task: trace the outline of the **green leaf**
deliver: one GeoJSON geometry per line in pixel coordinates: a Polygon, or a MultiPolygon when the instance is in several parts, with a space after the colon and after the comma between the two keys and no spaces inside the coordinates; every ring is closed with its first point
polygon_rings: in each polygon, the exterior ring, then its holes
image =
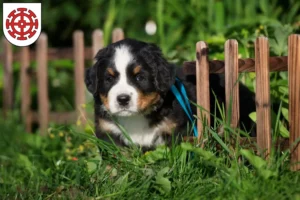
{"type": "Polygon", "coordinates": [[[282,107],[281,111],[282,113],[282,114],[286,120],[289,120],[289,112],[287,108],[282,107]]]}
{"type": "Polygon", "coordinates": [[[191,143],[187,143],[183,142],[182,144],[181,142],[181,147],[183,150],[190,151],[194,150],[194,148],[191,143]]]}
{"type": "Polygon", "coordinates": [[[266,0],[260,0],[259,3],[260,8],[266,16],[267,15],[270,14],[268,13],[269,9],[268,9],[270,5],[269,4],[266,0]]]}
{"type": "Polygon", "coordinates": [[[279,86],[279,88],[278,88],[280,92],[284,94],[288,94],[288,89],[289,91],[288,86],[279,86]]]}
{"type": "Polygon", "coordinates": [[[201,148],[191,146],[193,145],[189,143],[181,143],[181,147],[182,149],[187,151],[191,151],[202,157],[204,160],[209,161],[214,161],[218,162],[219,160],[211,151],[207,151],[201,148]]]}
{"type": "Polygon", "coordinates": [[[257,120],[256,112],[253,112],[249,114],[250,119],[254,122],[258,121],[257,120]]]}
{"type": "Polygon", "coordinates": [[[41,149],[42,141],[42,137],[40,135],[28,134],[24,139],[28,145],[29,145],[33,148],[39,149],[40,147],[41,149]]]}
{"type": "Polygon", "coordinates": [[[276,114],[272,109],[271,111],[272,127],[272,129],[276,131],[276,124],[278,124],[279,130],[280,135],[283,137],[288,138],[289,136],[289,131],[285,128],[283,124],[280,120],[279,117],[280,113],[279,112],[276,116],[276,114]]]}
{"type": "Polygon", "coordinates": [[[96,160],[89,160],[87,163],[87,168],[89,173],[92,173],[97,170],[98,165],[96,165],[100,162],[96,160]]]}
{"type": "Polygon", "coordinates": [[[165,158],[169,150],[166,146],[159,146],[153,151],[149,151],[145,153],[142,157],[142,159],[148,163],[154,163],[165,158]]]}
{"type": "Polygon", "coordinates": [[[116,182],[113,184],[118,185],[123,186],[123,187],[127,185],[128,181],[128,177],[129,173],[128,171],[126,174],[118,178],[116,182]]]}
{"type": "Polygon", "coordinates": [[[279,122],[279,129],[281,136],[285,138],[289,138],[290,134],[289,132],[281,122],[279,122]]]}
{"type": "Polygon", "coordinates": [[[163,176],[169,171],[169,167],[166,167],[162,169],[157,173],[156,180],[156,182],[154,183],[156,183],[158,187],[156,187],[162,194],[166,194],[170,192],[171,190],[171,183],[169,179],[163,176]]]}
{"type": "Polygon", "coordinates": [[[270,177],[277,176],[277,172],[275,171],[273,171],[267,168],[267,161],[258,156],[254,155],[250,150],[242,149],[240,151],[241,155],[243,155],[256,169],[256,170],[261,177],[265,179],[269,179],[270,177]]]}
{"type": "Polygon", "coordinates": [[[211,130],[210,131],[212,135],[223,148],[225,150],[229,153],[231,154],[231,151],[230,150],[224,142],[219,136],[218,134],[211,130]]]}
{"type": "Polygon", "coordinates": [[[34,175],[33,174],[34,167],[32,163],[29,159],[28,156],[27,156],[23,154],[18,154],[17,162],[20,166],[25,168],[30,174],[30,175],[34,175]]]}
{"type": "Polygon", "coordinates": [[[250,150],[242,149],[240,150],[242,151],[240,151],[242,155],[246,157],[252,165],[258,169],[259,169],[266,166],[267,164],[267,162],[263,159],[260,157],[253,154],[250,150]]]}

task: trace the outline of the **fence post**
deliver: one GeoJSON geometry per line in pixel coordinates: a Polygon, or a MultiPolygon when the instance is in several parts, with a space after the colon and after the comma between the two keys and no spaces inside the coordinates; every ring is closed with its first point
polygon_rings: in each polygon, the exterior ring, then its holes
{"type": "Polygon", "coordinates": [[[22,47],[21,50],[21,68],[20,72],[21,88],[21,108],[22,118],[25,125],[26,132],[31,132],[32,117],[31,108],[31,103],[30,84],[30,77],[28,73],[28,70],[30,66],[30,54],[29,47],[22,47]]]}
{"type": "Polygon", "coordinates": [[[124,33],[122,29],[120,28],[116,28],[113,30],[112,37],[112,41],[113,43],[121,40],[124,39],[124,33]]]}
{"type": "Polygon", "coordinates": [[[255,60],[256,82],[256,104],[257,126],[257,141],[259,149],[264,157],[268,158],[270,154],[271,144],[271,116],[270,107],[271,109],[270,100],[270,91],[269,68],[269,47],[268,38],[262,37],[256,38],[255,47],[255,60]]]}
{"type": "Polygon", "coordinates": [[[97,29],[93,31],[92,38],[92,45],[93,63],[95,63],[96,62],[94,58],[99,50],[103,48],[104,44],[103,37],[103,32],[99,29],[97,29]]]}
{"type": "Polygon", "coordinates": [[[40,128],[41,135],[45,135],[47,132],[48,125],[49,119],[49,109],[48,88],[48,39],[46,34],[45,33],[41,33],[38,40],[37,41],[36,56],[37,66],[37,71],[38,93],[38,112],[40,128]]]}
{"type": "Polygon", "coordinates": [[[4,64],[4,74],[3,81],[4,79],[3,92],[3,114],[5,118],[6,116],[8,111],[12,109],[13,105],[13,56],[12,45],[5,39],[7,38],[3,38],[4,60],[3,58],[4,64]]]}
{"type": "Polygon", "coordinates": [[[209,71],[208,52],[208,48],[206,43],[202,41],[201,41],[196,44],[196,80],[197,86],[196,84],[197,92],[197,104],[203,108],[203,111],[198,108],[197,109],[197,113],[198,121],[197,119],[198,135],[198,141],[201,141],[204,132],[206,127],[210,127],[210,101],[209,80],[209,71]],[[205,125],[206,122],[206,126],[205,125]]]}
{"type": "Polygon", "coordinates": [[[85,108],[81,105],[85,105],[85,100],[84,79],[84,35],[82,31],[78,30],[74,32],[73,37],[74,50],[73,55],[74,53],[75,69],[75,74],[74,72],[75,80],[75,88],[76,86],[75,93],[75,104],[77,112],[78,112],[77,115],[81,120],[84,124],[86,120],[85,108]]]}
{"type": "Polygon", "coordinates": [[[300,135],[300,35],[292,34],[294,35],[289,36],[288,45],[288,67],[289,89],[289,125],[290,137],[289,141],[291,148],[292,146],[291,153],[291,170],[300,170],[300,141],[299,143],[300,135]],[[296,144],[293,143],[298,140],[296,144]]]}
{"type": "Polygon", "coordinates": [[[225,77],[226,109],[226,116],[231,118],[230,119],[230,124],[232,128],[237,128],[239,121],[240,116],[239,105],[239,90],[238,69],[239,71],[238,64],[238,42],[235,40],[227,40],[225,44],[225,77]],[[230,116],[227,115],[230,113],[230,116]]]}

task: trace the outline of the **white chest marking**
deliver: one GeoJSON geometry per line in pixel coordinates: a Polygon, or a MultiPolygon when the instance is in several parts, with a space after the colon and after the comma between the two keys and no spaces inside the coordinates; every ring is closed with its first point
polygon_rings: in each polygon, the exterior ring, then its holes
{"type": "MultiPolygon", "coordinates": [[[[127,133],[130,137],[133,143],[135,143],[144,146],[150,146],[154,144],[155,145],[163,143],[163,139],[157,134],[160,134],[159,129],[157,126],[151,127],[149,127],[149,123],[147,119],[146,119],[142,116],[134,115],[136,116],[126,117],[119,117],[118,120],[120,124],[124,127],[127,133]],[[156,140],[155,142],[153,141],[156,140]]],[[[127,140],[125,136],[124,135],[124,140],[126,144],[130,144],[130,141],[127,140]]]]}
{"type": "MultiPolygon", "coordinates": [[[[137,115],[133,115],[135,116],[119,117],[117,119],[119,123],[125,130],[128,135],[131,139],[133,143],[138,144],[142,146],[150,146],[154,145],[155,146],[159,144],[163,144],[164,143],[163,139],[160,134],[161,134],[161,127],[160,125],[151,127],[149,127],[149,123],[147,119],[146,120],[143,116],[137,115]]],[[[103,121],[102,120],[101,125],[102,130],[111,132],[112,134],[119,135],[123,138],[123,140],[127,145],[131,144],[130,140],[127,139],[125,135],[122,131],[115,123],[107,121],[103,121]]]]}

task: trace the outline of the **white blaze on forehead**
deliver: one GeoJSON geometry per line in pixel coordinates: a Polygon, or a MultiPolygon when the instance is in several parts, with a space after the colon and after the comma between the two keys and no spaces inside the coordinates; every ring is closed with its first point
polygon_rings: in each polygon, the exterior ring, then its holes
{"type": "Polygon", "coordinates": [[[116,84],[112,87],[108,94],[109,104],[110,109],[111,113],[115,113],[121,111],[123,108],[120,107],[117,101],[117,96],[121,94],[126,94],[130,96],[131,98],[127,109],[126,110],[130,112],[137,112],[137,102],[138,94],[136,89],[131,85],[129,85],[126,71],[127,71],[128,66],[130,65],[134,58],[130,51],[129,47],[125,46],[120,46],[115,49],[114,62],[114,63],[116,70],[119,74],[118,80],[116,84]]]}
{"type": "Polygon", "coordinates": [[[117,71],[119,71],[119,73],[125,73],[126,76],[126,69],[128,65],[133,60],[132,55],[130,52],[128,47],[124,46],[119,46],[121,47],[116,48],[115,52],[114,61],[117,71]]]}

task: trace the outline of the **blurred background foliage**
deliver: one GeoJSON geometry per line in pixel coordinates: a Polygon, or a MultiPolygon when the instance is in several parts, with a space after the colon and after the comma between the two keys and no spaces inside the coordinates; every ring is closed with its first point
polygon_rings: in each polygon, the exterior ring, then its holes
{"type": "MultiPolygon", "coordinates": [[[[180,48],[188,48],[190,53],[183,56],[193,58],[192,50],[194,50],[195,42],[199,40],[205,40],[211,47],[211,53],[221,52],[219,48],[222,48],[225,40],[229,38],[235,38],[241,41],[243,48],[247,48],[247,42],[255,36],[264,35],[274,37],[284,43],[284,33],[288,34],[295,30],[299,30],[300,22],[300,2],[297,0],[226,0],[209,0],[205,1],[201,0],[154,0],[150,1],[138,0],[89,0],[85,1],[81,0],[76,1],[70,0],[44,0],[42,3],[42,30],[48,34],[49,38],[50,46],[60,47],[72,45],[72,34],[76,29],[80,29],[84,31],[87,46],[91,44],[91,34],[94,29],[99,28],[103,29],[106,44],[110,43],[112,29],[116,27],[123,28],[126,37],[129,37],[156,43],[163,49],[164,53],[169,53],[174,50],[180,50],[180,48]],[[145,25],[149,20],[153,20],[157,25],[157,32],[153,35],[148,35],[145,31],[145,25]]],[[[274,53],[282,54],[285,47],[279,46],[273,46],[274,53]]],[[[21,0],[20,2],[41,2],[37,0],[21,0]]],[[[243,50],[241,55],[248,56],[247,50],[243,50]]]]}
{"type": "MultiPolygon", "coordinates": [[[[290,33],[300,33],[300,0],[294,0],[175,0],[108,0],[76,0],[42,0],[42,31],[48,33],[49,47],[72,47],[72,33],[78,29],[83,30],[85,35],[85,46],[91,46],[91,35],[94,29],[99,28],[103,30],[105,46],[111,42],[111,33],[114,27],[121,27],[125,31],[125,36],[158,44],[162,49],[166,57],[171,61],[181,65],[184,60],[194,60],[195,45],[197,41],[202,40],[208,43],[210,50],[210,59],[224,59],[224,44],[227,39],[237,39],[239,43],[239,52],[241,57],[254,57],[253,42],[257,36],[269,36],[271,55],[287,55],[287,39],[290,33]],[[158,30],[152,35],[146,34],[145,27],[148,21],[154,21],[158,30]]],[[[51,102],[51,110],[56,111],[73,110],[74,106],[73,62],[69,60],[59,60],[49,63],[49,95],[51,102]]],[[[287,76],[285,72],[271,74],[271,93],[274,101],[286,103],[283,107],[287,108],[288,99],[287,90],[287,76]]],[[[15,108],[20,108],[19,71],[19,63],[14,63],[15,108]]],[[[255,74],[246,74],[244,81],[250,89],[254,90],[255,74]]],[[[33,79],[32,87],[33,109],[36,109],[36,85],[33,79]]],[[[17,2],[41,2],[37,0],[20,0],[17,2]]],[[[0,78],[0,91],[3,87],[3,79],[0,78]]],[[[3,77],[3,71],[0,71],[0,76],[3,77]]],[[[36,64],[32,63],[33,69],[36,64]]],[[[2,101],[2,91],[0,95],[2,101]]]]}

